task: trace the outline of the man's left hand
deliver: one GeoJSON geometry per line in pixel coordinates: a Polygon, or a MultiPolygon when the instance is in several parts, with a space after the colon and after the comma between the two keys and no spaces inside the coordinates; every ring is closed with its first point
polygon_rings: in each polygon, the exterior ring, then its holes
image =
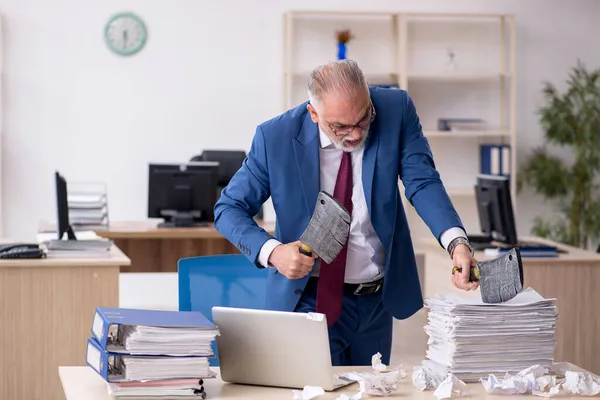
{"type": "Polygon", "coordinates": [[[473,257],[469,248],[463,244],[459,244],[454,250],[452,256],[453,265],[462,269],[462,271],[457,271],[452,274],[452,282],[456,287],[467,291],[474,290],[479,286],[479,282],[469,282],[471,266],[475,266],[476,261],[473,257]]]}

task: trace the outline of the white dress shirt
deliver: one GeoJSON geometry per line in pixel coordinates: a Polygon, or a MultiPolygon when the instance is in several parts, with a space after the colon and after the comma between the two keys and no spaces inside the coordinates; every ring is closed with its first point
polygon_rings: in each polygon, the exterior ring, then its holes
{"type": "MultiPolygon", "coordinates": [[[[362,182],[362,162],[364,146],[351,153],[353,178],[352,201],[353,202],[351,223],[348,244],[345,278],[345,283],[366,283],[377,279],[383,274],[385,263],[385,251],[371,223],[362,182]]],[[[336,148],[329,137],[324,133],[320,131],[320,189],[333,195],[338,172],[343,151],[336,148]]],[[[258,257],[259,264],[269,268],[268,261],[269,257],[274,248],[281,243],[275,239],[270,239],[262,247],[258,257]]],[[[455,227],[449,229],[443,233],[440,240],[445,249],[453,239],[459,236],[466,237],[465,233],[461,228],[455,227]]],[[[314,266],[311,276],[318,276],[320,264],[320,259],[314,266]]]]}

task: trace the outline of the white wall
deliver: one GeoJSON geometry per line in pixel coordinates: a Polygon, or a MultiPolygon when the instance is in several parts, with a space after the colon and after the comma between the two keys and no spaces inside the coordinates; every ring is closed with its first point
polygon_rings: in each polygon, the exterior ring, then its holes
{"type": "MultiPolygon", "coordinates": [[[[282,1],[272,0],[174,0],[85,1],[65,0],[2,0],[4,46],[2,169],[2,237],[33,238],[39,218],[53,219],[55,215],[53,172],[58,168],[69,181],[100,180],[108,183],[111,219],[117,220],[146,218],[147,162],[152,161],[183,161],[206,148],[248,148],[257,124],[281,111],[282,13],[289,9],[326,9],[400,11],[498,12],[515,13],[518,23],[518,55],[517,59],[519,154],[539,141],[541,136],[534,111],[540,100],[541,80],[563,82],[570,67],[580,58],[591,66],[600,66],[600,52],[594,42],[600,35],[600,2],[593,0],[507,0],[503,1],[381,0],[282,1]],[[141,15],[148,25],[149,41],[142,53],[130,58],[121,58],[110,53],[103,42],[103,28],[110,15],[121,10],[131,10],[141,15]]],[[[525,194],[519,201],[520,232],[526,232],[537,203],[525,194]]]]}

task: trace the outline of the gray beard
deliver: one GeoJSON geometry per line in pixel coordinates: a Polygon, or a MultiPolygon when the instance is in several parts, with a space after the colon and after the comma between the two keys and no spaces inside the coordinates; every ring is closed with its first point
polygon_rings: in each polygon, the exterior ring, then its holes
{"type": "Polygon", "coordinates": [[[348,147],[344,146],[344,142],[347,141],[352,141],[350,140],[345,140],[346,138],[340,142],[334,142],[334,146],[339,150],[342,150],[346,152],[353,152],[361,149],[364,145],[369,134],[368,129],[360,139],[360,141],[356,146],[352,147],[348,147]]]}

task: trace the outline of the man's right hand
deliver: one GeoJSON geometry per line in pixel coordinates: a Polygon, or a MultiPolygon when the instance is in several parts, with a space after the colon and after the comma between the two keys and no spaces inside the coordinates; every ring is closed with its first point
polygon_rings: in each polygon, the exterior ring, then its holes
{"type": "Polygon", "coordinates": [[[299,279],[304,277],[311,271],[314,261],[318,257],[313,253],[312,257],[300,253],[300,248],[302,244],[299,240],[291,243],[278,245],[274,248],[270,255],[268,260],[269,264],[275,267],[283,275],[290,279],[299,279]]]}

